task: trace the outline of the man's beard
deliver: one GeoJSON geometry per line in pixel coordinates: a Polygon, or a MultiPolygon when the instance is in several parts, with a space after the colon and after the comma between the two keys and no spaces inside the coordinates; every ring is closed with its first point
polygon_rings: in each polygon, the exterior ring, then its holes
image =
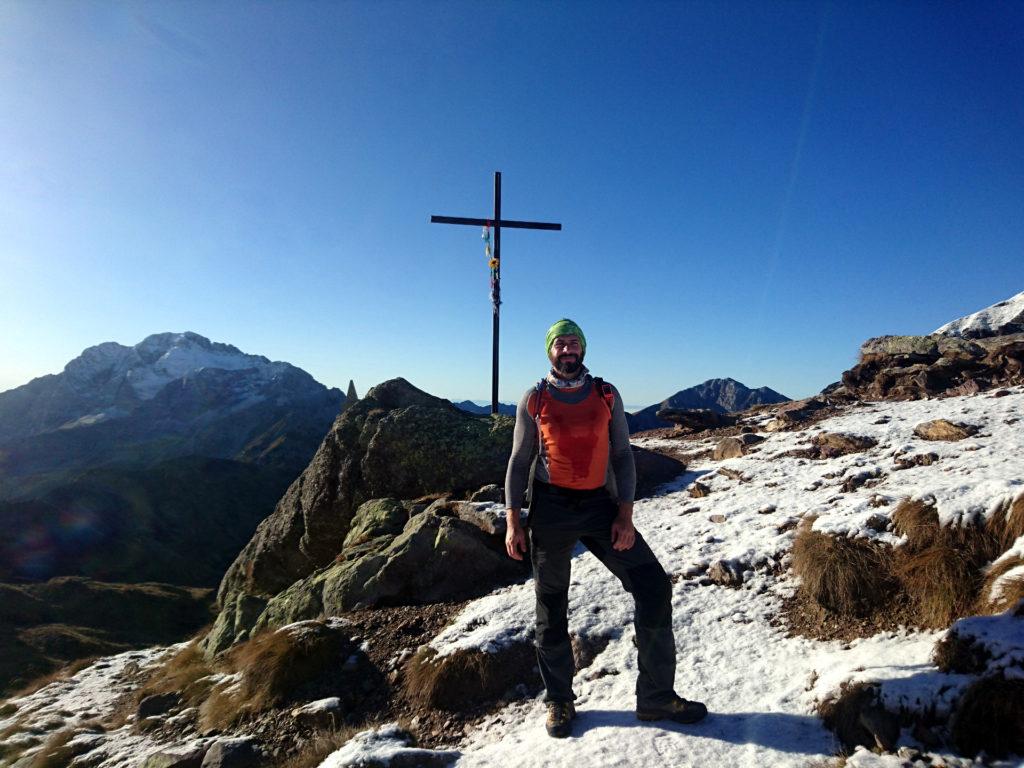
{"type": "Polygon", "coordinates": [[[558,357],[554,363],[553,367],[555,371],[561,378],[570,379],[578,375],[582,367],[582,357],[573,355],[564,355],[558,357]]]}

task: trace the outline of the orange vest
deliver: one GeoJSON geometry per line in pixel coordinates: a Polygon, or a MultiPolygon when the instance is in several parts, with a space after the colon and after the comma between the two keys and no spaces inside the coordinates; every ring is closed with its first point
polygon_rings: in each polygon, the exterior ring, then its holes
{"type": "Polygon", "coordinates": [[[540,438],[540,451],[547,468],[550,483],[560,487],[581,490],[592,490],[605,486],[609,455],[609,428],[611,417],[609,404],[596,383],[592,383],[591,393],[581,402],[574,404],[563,403],[542,391],[535,392],[529,409],[534,412],[540,438]],[[536,397],[540,397],[540,407],[538,412],[536,397]]]}

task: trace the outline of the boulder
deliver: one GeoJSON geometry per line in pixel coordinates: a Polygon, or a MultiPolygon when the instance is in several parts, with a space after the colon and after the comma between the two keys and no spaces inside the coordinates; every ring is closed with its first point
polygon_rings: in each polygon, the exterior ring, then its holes
{"type": "Polygon", "coordinates": [[[739,457],[745,454],[746,447],[745,443],[737,437],[726,437],[719,440],[714,450],[713,457],[716,461],[739,457]]]}
{"type": "Polygon", "coordinates": [[[939,354],[938,338],[931,336],[882,336],[870,339],[863,343],[860,350],[862,359],[874,357],[901,357],[905,359],[919,358],[924,359],[929,359],[939,354]]]}
{"type": "Polygon", "coordinates": [[[924,440],[935,441],[956,441],[964,439],[977,433],[979,429],[976,425],[956,423],[943,419],[938,419],[920,423],[914,427],[914,435],[924,440]]]}
{"type": "Polygon", "coordinates": [[[789,402],[774,410],[774,419],[766,427],[766,431],[778,431],[787,427],[799,424],[807,421],[818,412],[828,408],[828,399],[821,395],[789,402]]]}
{"type": "Polygon", "coordinates": [[[496,484],[489,484],[482,487],[474,493],[469,500],[473,502],[488,502],[499,503],[503,502],[503,491],[502,487],[496,484]]]}
{"type": "MultiPolygon", "coordinates": [[[[224,576],[218,594],[220,613],[203,646],[208,656],[227,648],[237,638],[244,638],[272,598],[334,562],[352,528],[356,512],[367,500],[391,498],[414,499],[433,493],[465,493],[503,480],[511,446],[514,419],[506,416],[477,416],[464,412],[445,400],[433,397],[399,378],[379,384],[339,416],[308,466],[289,488],[269,517],[265,519],[224,576]]],[[[397,516],[393,508],[384,517],[377,521],[387,529],[397,516]]]]}
{"type": "Polygon", "coordinates": [[[336,697],[329,697],[305,704],[292,710],[291,714],[298,724],[307,727],[323,729],[330,728],[336,730],[343,721],[342,719],[345,715],[340,698],[336,697]]]}
{"type": "Polygon", "coordinates": [[[722,586],[733,587],[738,587],[742,585],[744,581],[744,573],[746,566],[742,563],[736,560],[723,560],[717,561],[710,566],[707,573],[707,577],[711,582],[722,586]]]}
{"type": "Polygon", "coordinates": [[[685,464],[677,459],[648,449],[632,446],[637,481],[635,498],[639,499],[650,496],[658,486],[672,481],[687,470],[685,464]]]}
{"type": "Polygon", "coordinates": [[[689,487],[688,491],[691,498],[702,498],[708,496],[711,492],[710,488],[706,485],[697,481],[696,481],[689,487]]]}
{"type": "Polygon", "coordinates": [[[207,751],[201,763],[201,768],[252,768],[260,763],[261,756],[255,745],[255,740],[243,736],[243,738],[219,739],[207,751]]]}
{"type": "Polygon", "coordinates": [[[751,446],[764,441],[765,438],[752,432],[744,432],[733,437],[724,437],[718,441],[713,458],[717,461],[721,461],[724,459],[735,459],[746,454],[746,449],[751,446]]]}
{"type": "Polygon", "coordinates": [[[144,698],[140,701],[137,710],[137,715],[139,719],[160,715],[164,714],[182,702],[179,694],[174,692],[168,693],[151,695],[144,698]]]}
{"type": "Polygon", "coordinates": [[[848,454],[865,451],[877,445],[877,441],[872,438],[840,433],[826,433],[817,434],[812,440],[812,444],[816,447],[820,458],[826,459],[848,454]]]}

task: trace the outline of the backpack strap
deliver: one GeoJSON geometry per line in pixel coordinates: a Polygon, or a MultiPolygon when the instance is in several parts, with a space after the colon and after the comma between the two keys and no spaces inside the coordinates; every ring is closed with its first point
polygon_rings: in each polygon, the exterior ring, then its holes
{"type": "Polygon", "coordinates": [[[534,406],[533,417],[535,422],[539,425],[539,421],[541,406],[541,399],[545,390],[546,390],[548,383],[546,379],[541,379],[535,386],[535,397],[533,398],[534,406]]]}
{"type": "Polygon", "coordinates": [[[613,412],[615,401],[615,396],[612,386],[599,377],[593,377],[593,382],[595,387],[605,402],[609,410],[609,414],[613,412]]]}

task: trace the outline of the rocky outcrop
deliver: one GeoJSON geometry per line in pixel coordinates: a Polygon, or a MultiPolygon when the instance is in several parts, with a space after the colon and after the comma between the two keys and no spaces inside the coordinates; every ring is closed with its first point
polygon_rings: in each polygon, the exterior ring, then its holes
{"type": "Polygon", "coordinates": [[[293,585],[270,601],[255,623],[256,629],[283,625],[324,614],[337,615],[354,608],[449,601],[483,594],[499,584],[523,578],[527,575],[526,561],[514,561],[505,554],[503,546],[504,529],[492,527],[490,533],[481,529],[472,515],[473,504],[466,502],[437,503],[409,519],[403,530],[396,536],[380,536],[362,546],[345,547],[339,561],[293,585]]]}
{"type": "Polygon", "coordinates": [[[893,399],[904,400],[940,395],[956,395],[971,394],[997,387],[1024,383],[1024,332],[972,339],[941,335],[917,336],[884,336],[868,340],[861,348],[859,363],[842,375],[842,389],[847,394],[867,400],[893,399]]]}
{"type": "Polygon", "coordinates": [[[680,431],[687,432],[697,432],[709,429],[715,429],[735,425],[738,420],[736,416],[716,412],[709,409],[700,409],[662,408],[655,413],[657,419],[675,424],[680,431]]]}
{"type": "MultiPolygon", "coordinates": [[[[393,550],[377,550],[374,540],[383,545],[388,536],[374,538],[375,522],[365,530],[353,527],[353,519],[363,502],[384,498],[412,499],[433,493],[465,494],[487,484],[502,483],[512,441],[513,419],[502,416],[474,416],[420,390],[399,377],[376,386],[337,419],[308,466],[280,500],[272,514],[265,519],[224,576],[217,596],[221,611],[206,644],[207,651],[217,651],[246,636],[267,609],[271,611],[264,623],[307,609],[281,608],[282,604],[312,606],[319,599],[334,605],[352,605],[354,584],[363,585],[398,554],[393,550]],[[336,557],[343,551],[346,538],[352,530],[360,530],[361,545],[368,550],[362,556],[332,571],[336,557]],[[287,589],[291,594],[269,606],[270,600],[287,589]]],[[[436,540],[443,527],[451,536],[450,542],[460,542],[472,535],[456,522],[432,515],[403,525],[402,533],[387,546],[419,548],[432,535],[436,540]]],[[[379,581],[393,591],[381,588],[381,599],[396,599],[402,588],[394,563],[379,581]]],[[[391,531],[400,521],[392,511],[369,515],[391,531]]],[[[441,552],[457,552],[462,544],[442,542],[441,552]]]]}

